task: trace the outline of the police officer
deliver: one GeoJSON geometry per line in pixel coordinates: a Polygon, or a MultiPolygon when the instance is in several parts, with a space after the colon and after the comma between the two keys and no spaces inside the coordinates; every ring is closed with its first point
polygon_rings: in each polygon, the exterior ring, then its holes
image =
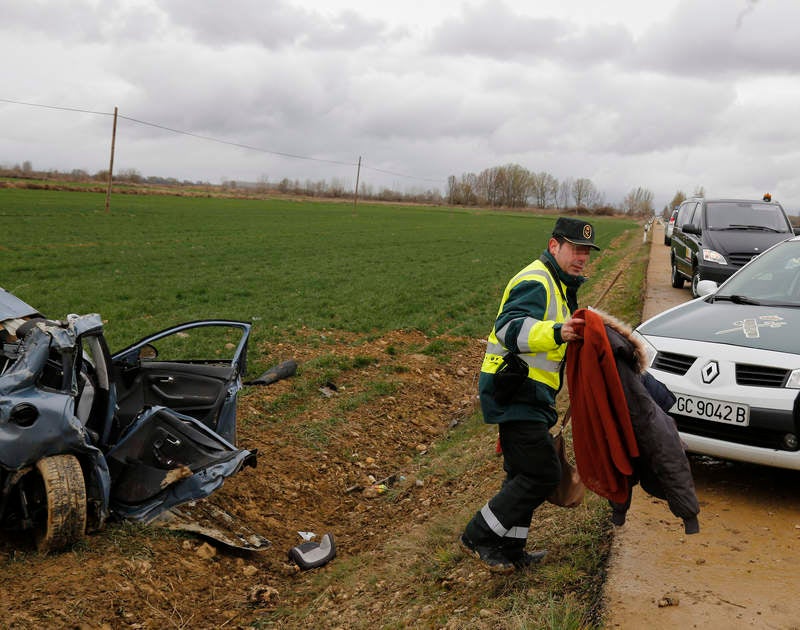
{"type": "Polygon", "coordinates": [[[525,552],[525,546],[533,513],[558,484],[561,474],[560,465],[549,430],[557,421],[555,398],[561,386],[566,343],[578,339],[581,322],[570,315],[577,309],[577,290],[586,278],[582,275],[592,250],[598,250],[592,224],[577,218],[559,217],[556,222],[546,249],[541,256],[515,275],[506,286],[495,323],[490,335],[479,378],[479,395],[485,422],[498,425],[506,477],[498,493],[473,516],[461,537],[462,546],[494,572],[507,573],[539,561],[547,552],[525,552]]]}

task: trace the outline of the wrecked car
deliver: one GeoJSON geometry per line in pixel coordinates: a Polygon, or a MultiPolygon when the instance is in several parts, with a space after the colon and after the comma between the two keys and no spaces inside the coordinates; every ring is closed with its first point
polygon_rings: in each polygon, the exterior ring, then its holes
{"type": "Polygon", "coordinates": [[[251,324],[229,320],[192,321],[155,333],[113,354],[109,351],[99,314],[68,315],[62,320],[52,320],[4,289],[0,289],[0,507],[0,529],[32,535],[40,552],[62,548],[103,527],[109,516],[149,523],[173,507],[209,495],[243,467],[256,465],[257,452],[236,447],[236,403],[246,365],[246,352],[251,324]]]}

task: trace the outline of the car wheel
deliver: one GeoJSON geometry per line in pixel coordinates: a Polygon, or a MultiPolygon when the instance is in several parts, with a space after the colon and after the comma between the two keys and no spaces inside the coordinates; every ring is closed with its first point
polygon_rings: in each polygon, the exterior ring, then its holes
{"type": "Polygon", "coordinates": [[[699,272],[696,267],[695,269],[693,269],[691,284],[691,292],[693,297],[699,297],[699,292],[698,294],[697,288],[700,278],[699,272]]]}
{"type": "Polygon", "coordinates": [[[684,279],[682,275],[678,272],[674,259],[671,264],[671,281],[672,287],[680,289],[684,287],[684,279]]]}
{"type": "Polygon", "coordinates": [[[671,244],[671,240],[669,237],[665,236],[664,239],[664,245],[668,246],[671,244]]]}
{"type": "Polygon", "coordinates": [[[37,548],[41,553],[60,549],[79,541],[85,535],[87,516],[87,506],[84,476],[79,462],[75,456],[66,454],[46,457],[37,462],[38,479],[33,480],[35,486],[32,498],[38,503],[38,512],[34,527],[34,534],[37,548]]]}

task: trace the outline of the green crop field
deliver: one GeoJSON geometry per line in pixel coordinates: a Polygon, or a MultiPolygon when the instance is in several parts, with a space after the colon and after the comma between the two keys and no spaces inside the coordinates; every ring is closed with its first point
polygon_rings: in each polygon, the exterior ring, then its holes
{"type": "MultiPolygon", "coordinates": [[[[104,194],[54,191],[0,189],[0,210],[6,230],[0,246],[1,286],[55,319],[70,313],[100,312],[113,350],[168,325],[201,318],[243,319],[254,323],[254,341],[278,339],[300,326],[360,331],[416,328],[434,336],[445,332],[475,336],[487,335],[503,285],[513,273],[541,253],[554,220],[554,216],[446,208],[374,205],[276,200],[249,200],[143,195],[114,195],[107,213],[104,194]]],[[[640,228],[631,220],[595,218],[599,244],[604,247],[625,231],[640,228]]]]}

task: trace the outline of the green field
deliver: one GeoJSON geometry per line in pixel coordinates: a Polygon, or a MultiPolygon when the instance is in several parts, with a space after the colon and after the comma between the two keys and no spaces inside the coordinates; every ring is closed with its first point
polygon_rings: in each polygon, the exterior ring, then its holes
{"type": "MultiPolygon", "coordinates": [[[[131,195],[113,195],[109,212],[105,211],[105,195],[94,193],[0,189],[0,210],[7,230],[0,249],[1,286],[55,319],[70,313],[100,312],[113,350],[168,325],[201,318],[231,318],[254,322],[253,342],[278,340],[301,326],[362,332],[412,328],[434,335],[447,332],[478,337],[488,333],[503,285],[514,272],[541,253],[555,217],[446,208],[370,205],[337,203],[131,195]]],[[[633,221],[598,217],[595,221],[600,246],[605,246],[626,230],[639,229],[633,221]]]]}

